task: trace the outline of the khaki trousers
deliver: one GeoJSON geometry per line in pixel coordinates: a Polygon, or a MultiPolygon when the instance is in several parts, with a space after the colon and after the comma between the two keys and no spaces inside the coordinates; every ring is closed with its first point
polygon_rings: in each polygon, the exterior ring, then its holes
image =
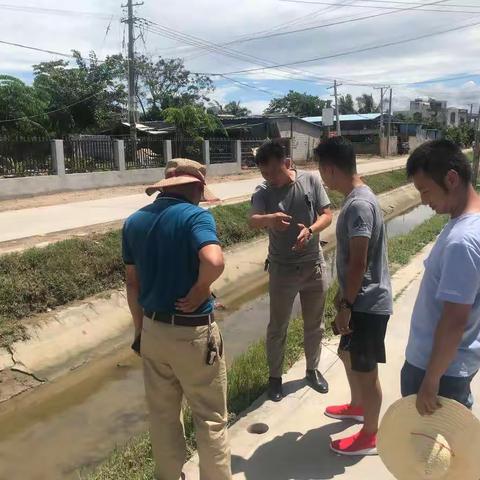
{"type": "MultiPolygon", "coordinates": [[[[197,440],[201,480],[231,480],[230,450],[227,439],[227,406],[226,397],[227,387],[226,366],[224,356],[211,366],[206,364],[208,327],[184,327],[170,325],[144,318],[141,345],[141,352],[143,360],[146,396],[150,415],[150,429],[154,460],[156,480],[179,480],[186,457],[186,448],[182,418],[182,398],[185,397],[192,411],[197,440]]],[[[222,340],[217,324],[212,323],[212,335],[220,348],[222,340]]]]}
{"type": "Polygon", "coordinates": [[[301,303],[304,326],[304,347],[308,370],[317,369],[320,360],[321,350],[321,342],[324,330],[324,309],[327,289],[326,266],[322,257],[319,261],[294,264],[269,263],[270,320],[267,330],[267,355],[270,373],[271,377],[282,377],[283,365],[287,332],[295,298],[299,293],[301,303]]]}

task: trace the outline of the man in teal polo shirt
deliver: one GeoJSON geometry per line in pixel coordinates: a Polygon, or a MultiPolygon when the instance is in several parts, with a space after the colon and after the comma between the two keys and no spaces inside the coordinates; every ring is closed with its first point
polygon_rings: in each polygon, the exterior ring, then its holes
{"type": "Polygon", "coordinates": [[[198,206],[200,201],[214,199],[205,184],[205,166],[187,159],[176,159],[168,163],[164,180],[146,190],[148,194],[161,191],[157,199],[128,218],[123,228],[123,256],[126,267],[128,301],[135,327],[135,344],[139,344],[144,366],[144,376],[147,402],[149,407],[151,438],[155,463],[156,480],[179,480],[186,455],[186,449],[181,414],[183,395],[191,408],[195,425],[200,463],[200,479],[205,480],[227,480],[231,478],[230,453],[227,438],[226,368],[221,334],[213,318],[213,303],[210,288],[223,272],[224,262],[212,214],[198,206]]]}

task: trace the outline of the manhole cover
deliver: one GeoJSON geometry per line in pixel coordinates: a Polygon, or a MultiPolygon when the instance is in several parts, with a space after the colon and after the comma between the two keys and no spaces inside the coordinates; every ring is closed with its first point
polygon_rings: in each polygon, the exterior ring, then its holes
{"type": "Polygon", "coordinates": [[[262,434],[266,433],[269,429],[268,425],[263,423],[257,423],[250,425],[247,430],[249,433],[254,434],[262,434]]]}

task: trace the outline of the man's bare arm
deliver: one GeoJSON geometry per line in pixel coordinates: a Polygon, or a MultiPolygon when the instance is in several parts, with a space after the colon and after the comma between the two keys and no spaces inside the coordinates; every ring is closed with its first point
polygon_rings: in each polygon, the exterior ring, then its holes
{"type": "Polygon", "coordinates": [[[328,208],[324,208],[318,212],[317,220],[310,227],[314,234],[321,232],[330,226],[333,220],[333,213],[330,207],[326,207],[328,208]]]}
{"type": "Polygon", "coordinates": [[[144,313],[143,309],[139,303],[138,304],[138,300],[140,293],[140,282],[137,270],[135,265],[126,265],[126,278],[127,298],[130,311],[132,315],[134,326],[137,333],[141,331],[143,323],[143,317],[144,313]]]}
{"type": "Polygon", "coordinates": [[[417,397],[417,408],[420,414],[424,415],[433,413],[439,406],[437,397],[441,378],[455,358],[468,321],[472,306],[468,305],[445,302],[441,319],[436,329],[432,351],[429,363],[427,367],[426,374],[417,397]]]}
{"type": "Polygon", "coordinates": [[[282,212],[278,212],[273,214],[260,214],[258,213],[250,214],[249,220],[249,224],[251,228],[257,229],[268,228],[280,231],[283,231],[289,228],[292,218],[292,217],[282,212]]]}
{"type": "Polygon", "coordinates": [[[346,287],[343,296],[349,303],[354,303],[362,285],[365,272],[367,268],[369,239],[368,237],[355,237],[350,240],[349,247],[349,259],[346,277],[346,287]]]}

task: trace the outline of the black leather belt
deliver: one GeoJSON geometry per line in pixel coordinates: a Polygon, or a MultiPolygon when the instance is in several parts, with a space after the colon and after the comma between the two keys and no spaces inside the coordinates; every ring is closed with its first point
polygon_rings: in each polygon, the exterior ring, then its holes
{"type": "Polygon", "coordinates": [[[180,326],[187,326],[194,327],[205,326],[209,324],[209,320],[212,324],[214,321],[214,314],[206,315],[190,315],[168,314],[157,312],[144,311],[145,316],[152,320],[157,321],[168,324],[180,326]]]}

